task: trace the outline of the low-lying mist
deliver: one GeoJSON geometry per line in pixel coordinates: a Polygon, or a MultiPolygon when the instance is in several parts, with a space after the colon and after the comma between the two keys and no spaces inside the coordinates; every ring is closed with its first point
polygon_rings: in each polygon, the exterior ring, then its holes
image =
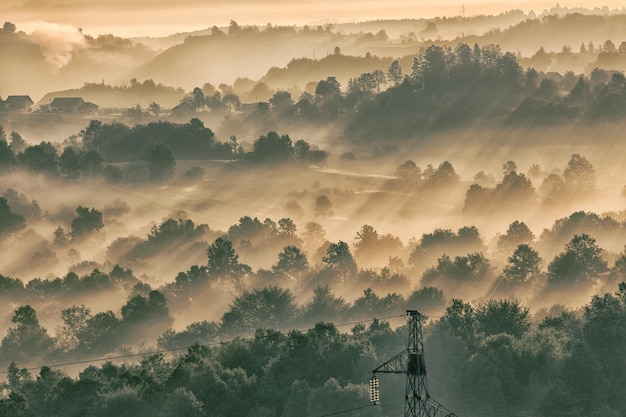
{"type": "MultiPolygon", "coordinates": [[[[521,298],[536,308],[562,303],[574,308],[587,301],[591,294],[606,287],[602,284],[582,286],[576,297],[553,294],[556,298],[546,297],[545,279],[540,277],[576,234],[589,234],[603,251],[601,256],[611,268],[623,251],[623,188],[618,173],[619,149],[602,145],[584,148],[556,140],[557,130],[510,133],[512,145],[495,147],[484,131],[466,132],[450,138],[441,136],[412,148],[406,144],[383,151],[356,146],[349,157],[331,152],[323,165],[270,164],[244,160],[222,161],[178,160],[173,178],[156,183],[148,181],[148,168],[144,162],[117,163],[124,179],[120,182],[91,179],[72,181],[20,171],[2,175],[0,187],[11,211],[24,216],[25,226],[2,237],[3,254],[0,270],[4,276],[18,278],[26,284],[34,279],[53,280],[74,271],[81,277],[97,269],[107,275],[116,265],[131,272],[139,282],[161,290],[176,281],[178,274],[208,263],[207,250],[220,235],[231,241],[241,263],[250,266],[250,277],[216,300],[215,289],[198,290],[193,303],[168,300],[177,330],[196,320],[218,321],[240,291],[274,284],[293,290],[299,303],[306,303],[317,285],[327,285],[347,301],[355,301],[369,286],[381,295],[393,291],[405,297],[423,287],[440,287],[448,299],[459,297],[474,299],[496,295],[521,298]],[[531,237],[515,243],[527,243],[537,250],[542,260],[532,285],[523,287],[500,285],[503,270],[517,245],[500,243],[513,222],[524,223],[531,237]],[[275,270],[281,251],[290,245],[300,248],[308,261],[307,272],[296,281],[284,280],[275,270]],[[345,242],[357,265],[342,280],[327,274],[329,243],[345,242]],[[80,206],[101,213],[102,226],[83,235],[75,231],[80,206]],[[445,268],[477,259],[482,265],[464,272],[445,272],[445,268]],[[384,274],[398,274],[388,288],[384,274]],[[454,274],[469,280],[467,285],[459,286],[454,274]],[[476,200],[472,199],[473,184],[481,186],[476,200]],[[454,149],[450,142],[468,142],[454,149]],[[549,177],[560,187],[551,188],[549,177]],[[428,241],[441,239],[432,247],[428,241]]],[[[119,289],[115,301],[92,292],[84,298],[47,298],[40,308],[57,312],[73,304],[84,303],[95,311],[118,310],[132,293],[119,289]]],[[[49,329],[55,328],[60,315],[51,313],[44,318],[49,329]]],[[[6,324],[15,306],[7,304],[2,319],[6,324]]]]}

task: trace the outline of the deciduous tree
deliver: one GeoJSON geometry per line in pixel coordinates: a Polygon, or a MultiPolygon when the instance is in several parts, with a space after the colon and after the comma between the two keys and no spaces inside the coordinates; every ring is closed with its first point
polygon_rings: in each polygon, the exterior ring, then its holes
{"type": "Polygon", "coordinates": [[[13,212],[9,206],[6,199],[0,196],[0,238],[8,234],[14,233],[25,228],[26,226],[24,217],[18,214],[13,212]]]}
{"type": "Polygon", "coordinates": [[[284,247],[283,251],[278,256],[278,262],[272,268],[275,273],[284,274],[293,279],[298,279],[307,271],[309,266],[307,258],[298,247],[291,245],[284,247]]]}
{"type": "Polygon", "coordinates": [[[520,244],[515,250],[513,254],[508,258],[508,262],[503,271],[503,276],[507,284],[519,285],[528,281],[539,274],[541,259],[538,252],[526,244],[520,244]]]}
{"type": "Polygon", "coordinates": [[[209,247],[207,250],[208,260],[208,273],[211,275],[216,277],[241,279],[243,275],[251,271],[250,267],[239,262],[239,257],[233,247],[232,242],[220,237],[215,240],[209,247]]]}
{"type": "Polygon", "coordinates": [[[249,334],[260,328],[264,328],[281,329],[289,323],[294,318],[297,311],[294,295],[288,290],[273,286],[246,291],[234,300],[229,309],[222,317],[221,330],[227,334],[249,334]]]}
{"type": "Polygon", "coordinates": [[[90,209],[79,205],[76,209],[77,217],[72,220],[71,225],[70,236],[75,239],[87,236],[102,229],[104,225],[102,213],[94,208],[90,209]]]}
{"type": "Polygon", "coordinates": [[[335,243],[331,243],[327,250],[326,256],[321,259],[330,269],[337,271],[342,280],[344,281],[357,272],[357,265],[350,251],[348,244],[342,241],[335,243]]]}
{"type": "Polygon", "coordinates": [[[15,310],[11,321],[16,327],[10,327],[5,337],[2,340],[0,347],[0,361],[6,365],[10,362],[25,364],[31,363],[46,359],[48,355],[53,352],[55,343],[54,339],[47,334],[47,330],[41,326],[35,310],[29,305],[25,305],[15,310]]]}
{"type": "Polygon", "coordinates": [[[598,246],[594,238],[586,234],[575,235],[565,247],[565,251],[558,254],[548,266],[548,278],[550,283],[555,284],[589,284],[598,279],[608,270],[607,262],[602,257],[603,249],[598,246]]]}

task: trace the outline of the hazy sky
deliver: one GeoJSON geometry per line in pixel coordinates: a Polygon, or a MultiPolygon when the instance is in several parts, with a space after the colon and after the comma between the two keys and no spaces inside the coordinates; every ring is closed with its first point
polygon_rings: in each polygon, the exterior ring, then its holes
{"type": "MultiPolygon", "coordinates": [[[[125,36],[146,35],[165,35],[176,32],[206,28],[214,25],[225,26],[232,18],[240,24],[314,24],[326,21],[356,21],[386,18],[412,18],[460,15],[464,4],[466,15],[495,14],[515,8],[540,12],[555,5],[555,1],[525,1],[445,0],[438,2],[407,0],[340,0],[179,0],[0,0],[0,14],[4,20],[10,20],[22,28],[28,22],[42,21],[69,24],[82,28],[88,34],[111,33],[125,36]]],[[[615,0],[606,0],[602,3],[579,1],[560,1],[560,6],[593,8],[605,5],[614,8],[621,8],[625,3],[615,0]]]]}

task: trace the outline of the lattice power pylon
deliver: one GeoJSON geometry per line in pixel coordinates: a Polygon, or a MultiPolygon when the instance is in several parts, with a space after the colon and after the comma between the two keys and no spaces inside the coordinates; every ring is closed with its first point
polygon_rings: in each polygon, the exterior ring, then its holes
{"type": "Polygon", "coordinates": [[[373,370],[373,375],[370,381],[370,401],[375,404],[380,402],[379,381],[375,373],[383,373],[406,374],[405,408],[404,417],[457,417],[454,413],[430,397],[427,386],[421,319],[424,317],[416,310],[407,310],[409,331],[408,344],[406,349],[373,370]]]}

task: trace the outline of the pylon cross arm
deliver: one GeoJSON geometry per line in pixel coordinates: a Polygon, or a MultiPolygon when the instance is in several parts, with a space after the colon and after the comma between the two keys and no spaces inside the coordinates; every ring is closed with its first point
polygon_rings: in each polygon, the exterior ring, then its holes
{"type": "Polygon", "coordinates": [[[381,365],[376,368],[371,372],[375,373],[388,373],[403,374],[407,373],[407,363],[408,349],[398,354],[381,365]]]}

